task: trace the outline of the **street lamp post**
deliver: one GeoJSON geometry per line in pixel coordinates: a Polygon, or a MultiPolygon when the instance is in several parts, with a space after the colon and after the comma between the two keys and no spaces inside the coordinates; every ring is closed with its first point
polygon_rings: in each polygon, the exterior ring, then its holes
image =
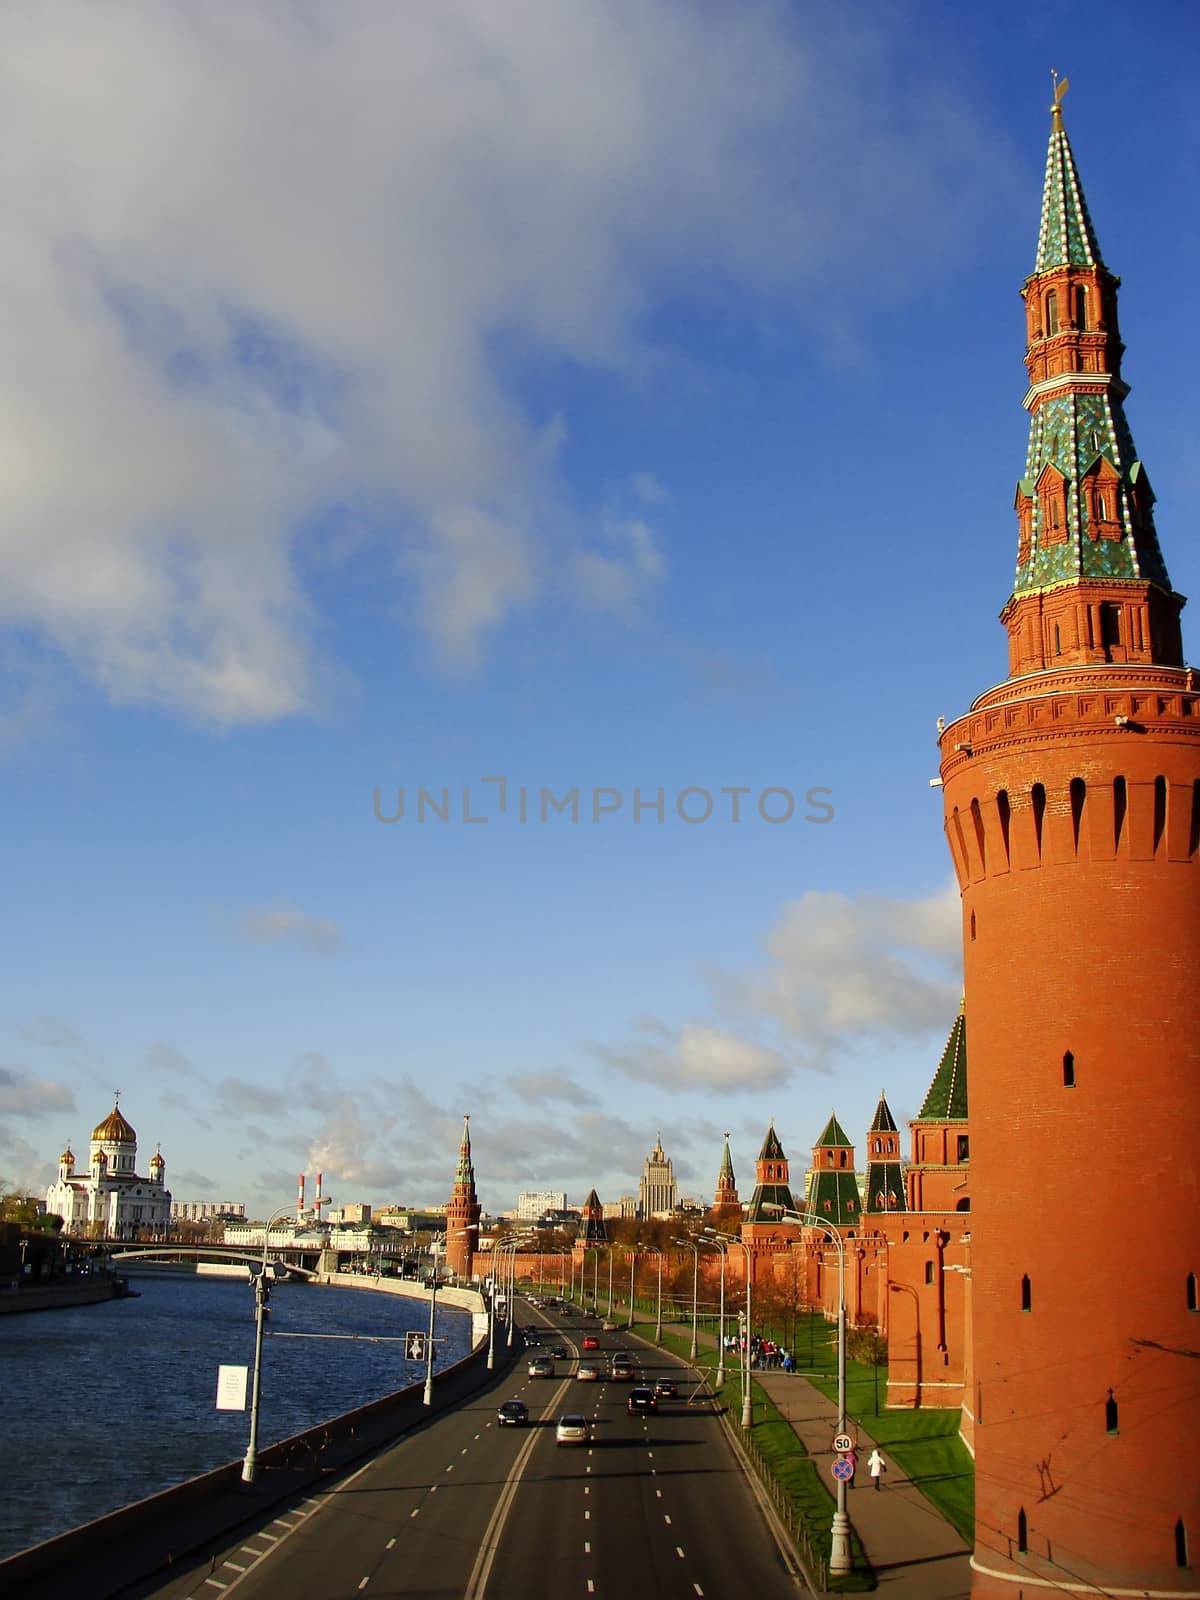
{"type": "Polygon", "coordinates": [[[263,1253],[260,1271],[255,1280],[256,1328],[250,1423],[248,1443],[243,1462],[242,1481],[248,1483],[255,1482],[257,1458],[257,1446],[261,1385],[262,1348],[269,1290],[267,1284],[269,1233],[274,1222],[291,1214],[293,1208],[290,1204],[272,1213],[264,1228],[263,1253]]]}
{"type": "MultiPolygon", "coordinates": [[[[838,1434],[846,1432],[846,1315],[845,1292],[845,1246],[841,1235],[833,1225],[815,1213],[790,1211],[782,1207],[765,1206],[782,1220],[795,1221],[823,1232],[834,1244],[838,1253],[838,1304],[837,1327],[838,1359],[838,1434]]],[[[838,1478],[836,1508],[832,1525],[830,1573],[847,1573],[853,1568],[845,1481],[838,1478]]]]}
{"type": "Polygon", "coordinates": [[[721,1257],[720,1297],[719,1314],[717,1387],[722,1389],[725,1379],[725,1290],[727,1255],[727,1250],[723,1241],[714,1237],[706,1237],[700,1239],[697,1243],[717,1249],[721,1257]]]}
{"type": "Polygon", "coordinates": [[[632,1329],[634,1325],[635,1313],[635,1280],[637,1257],[638,1253],[635,1247],[630,1253],[630,1278],[629,1301],[629,1316],[627,1328],[632,1329]]]}
{"type": "Polygon", "coordinates": [[[606,1310],[606,1320],[613,1320],[613,1285],[614,1253],[611,1245],[608,1250],[609,1269],[608,1274],[608,1290],[606,1310]]]}
{"type": "MultiPolygon", "coordinates": [[[[753,1427],[753,1410],[751,1394],[750,1363],[750,1344],[752,1329],[752,1258],[750,1248],[741,1238],[722,1234],[726,1247],[735,1246],[742,1250],[745,1260],[745,1294],[746,1298],[744,1338],[742,1342],[742,1409],[741,1426],[748,1431],[753,1427]]],[[[709,1228],[704,1230],[707,1235],[715,1236],[717,1230],[709,1228]]]]}
{"type": "Polygon", "coordinates": [[[698,1266],[699,1248],[694,1240],[677,1238],[673,1241],[678,1245],[691,1249],[694,1259],[693,1284],[692,1327],[692,1334],[689,1360],[694,1363],[697,1359],[698,1353],[698,1266]]]}

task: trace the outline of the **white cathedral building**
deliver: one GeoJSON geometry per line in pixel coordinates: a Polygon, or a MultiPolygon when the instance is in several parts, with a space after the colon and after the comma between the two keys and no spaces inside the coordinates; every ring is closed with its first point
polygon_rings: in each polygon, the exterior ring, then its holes
{"type": "Polygon", "coordinates": [[[160,1152],[151,1157],[148,1177],[136,1174],[137,1133],[114,1103],[113,1111],[91,1132],[89,1169],[85,1175],[76,1176],[76,1160],[69,1143],[60,1158],[58,1180],[47,1189],[46,1212],[64,1217],[64,1234],[80,1235],[88,1233],[116,1239],[132,1239],[144,1231],[164,1235],[169,1229],[172,1195],[165,1185],[165,1162],[160,1152]]]}

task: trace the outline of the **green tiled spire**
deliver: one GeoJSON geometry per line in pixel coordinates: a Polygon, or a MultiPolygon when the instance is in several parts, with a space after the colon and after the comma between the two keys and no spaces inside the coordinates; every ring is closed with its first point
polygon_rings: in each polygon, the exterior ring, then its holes
{"type": "Polygon", "coordinates": [[[1120,281],[1104,266],[1063,122],[1058,96],[1054,105],[1035,267],[1025,291],[1041,298],[1054,290],[1058,306],[1059,327],[1040,326],[1037,332],[1047,343],[1067,336],[1072,346],[1088,344],[1087,359],[1066,360],[1065,369],[1032,385],[1025,402],[1032,413],[1025,467],[1016,489],[1017,509],[1028,508],[1030,537],[1021,541],[1014,583],[1014,597],[1081,582],[1152,583],[1170,595],[1172,589],[1152,517],[1153,496],[1122,406],[1128,390],[1118,371],[1122,347],[1116,329],[1116,291],[1120,281]],[[1090,474],[1103,492],[1107,519],[1090,520],[1098,501],[1083,490],[1090,474]],[[1071,295],[1091,295],[1085,327],[1074,326],[1071,295]],[[1057,527],[1039,490],[1048,469],[1059,521],[1057,527]],[[1096,373],[1091,352],[1102,331],[1109,372],[1096,373]],[[1106,325],[1100,330],[1097,294],[1105,301],[1106,325]],[[1043,288],[1037,279],[1054,273],[1043,288]]]}
{"type": "Polygon", "coordinates": [[[814,1173],[805,1210],[833,1226],[855,1226],[861,1219],[861,1201],[856,1174],[851,1170],[818,1168],[814,1173]]]}
{"type": "Polygon", "coordinates": [[[967,1093],[967,1057],[965,1011],[961,1008],[953,1026],[933,1080],[917,1121],[966,1121],[968,1116],[967,1093]]]}
{"type": "Polygon", "coordinates": [[[474,1179],[469,1131],[469,1116],[464,1116],[464,1123],[456,1182],[463,1185],[473,1185],[474,1179]]]}
{"type": "Polygon", "coordinates": [[[735,1183],[735,1178],[728,1138],[726,1136],[719,1176],[719,1181],[728,1183],[731,1188],[735,1183]]]}
{"type": "Polygon", "coordinates": [[[825,1129],[817,1142],[818,1146],[850,1147],[851,1143],[838,1121],[834,1113],[830,1118],[825,1129]]]}
{"type": "Polygon", "coordinates": [[[777,1161],[786,1159],[782,1146],[776,1133],[772,1122],[769,1128],[758,1157],[758,1161],[771,1160],[777,1161]]]}
{"type": "Polygon", "coordinates": [[[873,1133],[889,1132],[894,1133],[899,1131],[887,1104],[885,1095],[882,1093],[869,1131],[873,1133]]]}
{"type": "Polygon", "coordinates": [[[1062,119],[1060,104],[1056,98],[1045,177],[1041,218],[1034,275],[1065,265],[1094,267],[1103,265],[1099,247],[1075,167],[1074,158],[1062,119]]]}

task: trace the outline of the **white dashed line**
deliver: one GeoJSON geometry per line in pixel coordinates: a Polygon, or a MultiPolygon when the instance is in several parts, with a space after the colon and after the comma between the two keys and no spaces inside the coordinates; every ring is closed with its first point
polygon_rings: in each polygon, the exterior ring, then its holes
{"type": "Polygon", "coordinates": [[[698,1583],[694,1583],[693,1587],[696,1595],[702,1597],[704,1592],[698,1583]]]}
{"type": "Polygon", "coordinates": [[[466,1455],[468,1447],[464,1447],[460,1452],[460,1455],[466,1455]]]}
{"type": "Polygon", "coordinates": [[[248,1553],[257,1558],[265,1554],[266,1552],[247,1546],[240,1547],[242,1553],[248,1553]]]}
{"type": "Polygon", "coordinates": [[[676,1548],[678,1557],[681,1559],[685,1559],[685,1553],[681,1546],[676,1548]]]}
{"type": "Polygon", "coordinates": [[[238,1573],[244,1573],[247,1569],[228,1558],[224,1561],[223,1565],[231,1568],[238,1573]]]}
{"type": "Polygon", "coordinates": [[[370,1580],[369,1576],[363,1577],[358,1586],[359,1591],[363,1590],[368,1584],[370,1580]]]}
{"type": "Polygon", "coordinates": [[[669,1514],[664,1514],[664,1521],[667,1526],[671,1525],[671,1518],[669,1514]]]}
{"type": "Polygon", "coordinates": [[[584,1541],[584,1554],[591,1554],[591,1548],[590,1541],[584,1541]]]}
{"type": "Polygon", "coordinates": [[[590,1520],[590,1510],[586,1510],[584,1514],[585,1520],[590,1520]]]}
{"type": "Polygon", "coordinates": [[[454,1464],[449,1464],[444,1470],[448,1473],[454,1471],[454,1464]]]}
{"type": "Polygon", "coordinates": [[[587,1592],[591,1594],[595,1592],[593,1579],[587,1579],[587,1592]]]}
{"type": "Polygon", "coordinates": [[[393,1548],[397,1542],[394,1536],[388,1542],[385,1548],[389,1550],[393,1548]]]}
{"type": "MultiPolygon", "coordinates": [[[[416,1517],[419,1513],[419,1507],[413,1509],[410,1513],[410,1519],[416,1517]]],[[[390,1544],[387,1548],[391,1548],[390,1544]]],[[[394,1540],[391,1542],[394,1544],[394,1540]]]]}
{"type": "Polygon", "coordinates": [[[662,1498],[662,1493],[661,1489],[656,1489],[655,1493],[657,1498],[662,1498]]]}

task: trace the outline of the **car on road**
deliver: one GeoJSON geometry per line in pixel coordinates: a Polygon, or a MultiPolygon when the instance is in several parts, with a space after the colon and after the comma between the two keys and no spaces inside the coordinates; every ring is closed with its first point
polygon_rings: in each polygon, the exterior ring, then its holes
{"type": "Polygon", "coordinates": [[[527,1370],[529,1378],[553,1378],[555,1374],[554,1362],[549,1356],[539,1355],[533,1357],[529,1362],[527,1370]]]}
{"type": "Polygon", "coordinates": [[[590,1443],[590,1429],[586,1418],[578,1414],[565,1414],[558,1420],[556,1431],[556,1445],[585,1445],[590,1443]]]}
{"type": "Polygon", "coordinates": [[[599,1340],[594,1334],[588,1334],[583,1337],[582,1344],[582,1349],[594,1351],[599,1350],[600,1346],[599,1340]]]}
{"type": "Polygon", "coordinates": [[[655,1385],[655,1394],[661,1398],[675,1398],[678,1393],[676,1381],[669,1379],[658,1379],[655,1385]]]}
{"type": "Polygon", "coordinates": [[[633,1381],[635,1374],[635,1370],[631,1361],[619,1359],[613,1359],[610,1368],[610,1380],[615,1381],[633,1381]]]}
{"type": "Polygon", "coordinates": [[[524,1403],[518,1400],[507,1400],[500,1406],[497,1415],[498,1424],[502,1426],[513,1425],[517,1426],[524,1425],[528,1422],[528,1408],[524,1403]]]}
{"type": "Polygon", "coordinates": [[[597,1382],[601,1380],[602,1374],[600,1367],[593,1363],[581,1363],[577,1370],[577,1381],[584,1381],[597,1382]]]}
{"type": "Polygon", "coordinates": [[[618,1324],[614,1321],[610,1319],[605,1319],[602,1324],[602,1332],[613,1332],[617,1331],[618,1324]]]}
{"type": "Polygon", "coordinates": [[[646,1386],[641,1386],[631,1389],[627,1398],[627,1414],[644,1413],[656,1413],[658,1408],[658,1402],[653,1390],[646,1386]]]}
{"type": "Polygon", "coordinates": [[[555,1358],[565,1360],[570,1359],[570,1351],[565,1345],[557,1345],[553,1347],[552,1353],[555,1358]]]}

